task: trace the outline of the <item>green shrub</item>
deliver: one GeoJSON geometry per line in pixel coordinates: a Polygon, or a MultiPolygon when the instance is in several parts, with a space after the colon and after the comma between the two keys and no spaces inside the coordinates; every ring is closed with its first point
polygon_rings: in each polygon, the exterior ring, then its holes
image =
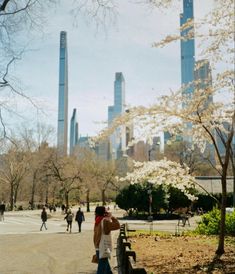
{"type": "MultiPolygon", "coordinates": [[[[142,212],[142,213],[150,211],[149,210],[149,191],[150,187],[147,183],[143,184],[137,184],[129,185],[122,189],[116,198],[116,202],[119,207],[120,208],[125,210],[132,214],[133,214],[133,211],[138,214],[142,212]]],[[[168,201],[167,200],[168,196],[166,190],[161,186],[152,186],[151,184],[151,188],[152,202],[151,204],[152,208],[152,212],[159,212],[161,208],[166,209],[167,209],[168,205],[168,201]]]]}
{"type": "Polygon", "coordinates": [[[235,236],[235,211],[232,212],[234,213],[230,213],[226,214],[226,233],[230,235],[235,236]]]}
{"type": "MultiPolygon", "coordinates": [[[[217,235],[219,234],[220,222],[220,210],[216,208],[214,208],[214,209],[206,214],[203,215],[201,220],[196,230],[196,232],[200,234],[211,235],[217,235]]],[[[226,234],[229,235],[235,235],[235,212],[231,213],[227,213],[226,216],[226,224],[225,222],[226,228],[226,234]]]]}
{"type": "MultiPolygon", "coordinates": [[[[217,204],[216,200],[211,196],[210,196],[205,193],[198,193],[200,194],[196,195],[198,198],[199,199],[195,201],[193,207],[193,209],[195,212],[197,208],[202,208],[204,212],[211,211],[217,204]]],[[[227,202],[226,206],[228,207],[232,207],[233,203],[233,193],[229,192],[231,193],[227,193],[227,202]]],[[[220,203],[222,199],[222,195],[221,193],[217,194],[213,194],[213,195],[220,203]]]]}

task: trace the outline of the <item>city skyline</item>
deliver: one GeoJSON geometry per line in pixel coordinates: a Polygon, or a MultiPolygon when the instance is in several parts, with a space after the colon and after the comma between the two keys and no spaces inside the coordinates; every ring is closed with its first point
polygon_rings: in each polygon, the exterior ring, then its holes
{"type": "MultiPolygon", "coordinates": [[[[152,43],[160,40],[170,33],[176,33],[179,29],[179,15],[182,10],[182,5],[177,6],[178,14],[175,9],[166,14],[162,14],[157,9],[150,10],[145,6],[132,4],[120,1],[120,17],[115,27],[111,26],[106,33],[102,30],[97,33],[91,23],[88,27],[80,18],[77,28],[72,28],[71,16],[60,16],[63,9],[54,14],[53,20],[48,23],[47,30],[43,38],[37,38],[31,43],[34,50],[27,52],[22,61],[16,64],[15,68],[18,77],[25,79],[20,75],[28,75],[30,70],[30,78],[25,80],[26,91],[43,107],[46,117],[29,107],[27,108],[29,113],[37,113],[30,120],[30,124],[39,121],[45,121],[55,126],[58,105],[55,99],[58,93],[58,34],[63,28],[67,32],[69,43],[68,57],[69,63],[69,116],[72,115],[72,110],[76,107],[79,120],[79,132],[83,135],[96,135],[107,123],[107,110],[107,106],[112,104],[113,98],[113,75],[118,71],[122,71],[125,76],[126,84],[126,104],[131,106],[151,104],[157,96],[165,94],[180,87],[180,43],[175,43],[162,49],[152,48],[152,43]],[[28,66],[36,62],[38,66],[28,66]],[[129,21],[131,11],[132,17],[131,22],[129,21]],[[138,18],[146,18],[143,22],[138,18]],[[37,45],[40,40],[40,47],[37,45]]],[[[202,9],[197,2],[196,9],[197,17],[209,9],[210,5],[205,5],[202,9]]],[[[21,106],[24,108],[25,102],[21,106]]]]}

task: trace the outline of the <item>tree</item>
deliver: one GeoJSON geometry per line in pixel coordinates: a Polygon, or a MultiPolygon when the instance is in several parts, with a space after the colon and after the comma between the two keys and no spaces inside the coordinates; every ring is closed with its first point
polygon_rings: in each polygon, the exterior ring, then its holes
{"type": "MultiPolygon", "coordinates": [[[[47,15],[47,10],[54,9],[61,3],[66,1],[44,0],[24,0],[20,1],[12,0],[2,0],[0,3],[0,55],[1,62],[0,67],[0,88],[1,94],[0,105],[0,121],[3,137],[7,137],[9,136],[7,125],[5,122],[5,112],[9,112],[14,115],[18,113],[17,108],[15,108],[15,98],[22,98],[34,106],[37,110],[41,110],[30,94],[27,93],[23,87],[24,79],[16,79],[15,75],[12,72],[12,66],[26,55],[28,50],[32,50],[29,45],[35,34],[39,34],[44,35],[43,29],[46,25],[47,15]]],[[[105,27],[109,21],[115,18],[115,12],[116,8],[112,0],[95,0],[77,0],[70,3],[66,3],[72,13],[74,20],[80,15],[85,15],[85,18],[93,20],[97,25],[102,25],[105,27]]]]}
{"type": "MultiPolygon", "coordinates": [[[[91,188],[93,192],[96,190],[101,191],[101,199],[104,206],[106,203],[106,190],[112,190],[117,191],[119,188],[116,183],[115,177],[117,173],[115,163],[110,161],[105,161],[98,158],[94,151],[84,148],[78,148],[76,152],[77,156],[82,163],[84,179],[84,185],[86,189],[87,193],[87,198],[90,198],[90,194],[91,188]]],[[[87,199],[87,205],[89,202],[87,199]]]]}
{"type": "Polygon", "coordinates": [[[46,164],[46,167],[47,165],[49,171],[48,176],[52,176],[54,179],[60,183],[60,190],[62,194],[63,194],[65,199],[66,207],[69,208],[69,194],[74,190],[78,190],[81,188],[81,184],[83,181],[82,172],[80,168],[80,166],[76,158],[59,157],[56,153],[55,155],[54,155],[50,158],[46,164]]]}
{"type": "MultiPolygon", "coordinates": [[[[171,95],[159,98],[158,103],[154,104],[149,107],[136,107],[115,120],[112,126],[103,130],[97,138],[99,139],[106,138],[118,127],[131,122],[144,130],[142,130],[142,138],[150,139],[159,131],[167,131],[174,136],[180,135],[189,136],[193,145],[198,147],[203,154],[208,143],[213,146],[215,153],[216,164],[213,165],[221,177],[222,199],[220,206],[221,212],[221,218],[219,240],[218,247],[215,253],[219,255],[224,254],[225,218],[225,212],[227,193],[227,185],[226,181],[232,146],[232,141],[234,134],[235,113],[234,98],[234,27],[234,4],[233,0],[228,0],[224,1],[217,1],[217,5],[213,9],[206,17],[199,22],[189,21],[182,26],[180,30],[188,29],[187,35],[183,37],[179,35],[169,35],[161,41],[153,45],[157,47],[164,46],[170,42],[185,39],[191,39],[196,37],[202,41],[201,46],[206,45],[201,51],[201,59],[209,59],[213,69],[220,64],[220,69],[216,74],[213,85],[202,89],[198,82],[194,83],[195,88],[191,96],[185,96],[181,89],[172,93],[171,95]],[[223,102],[221,101],[208,103],[211,96],[215,97],[222,91],[230,100],[223,102]],[[185,125],[191,123],[191,129],[185,130],[185,125]],[[218,140],[223,148],[223,154],[221,151],[218,140]],[[196,32],[192,27],[196,25],[196,32]]],[[[161,7],[169,5],[175,1],[164,1],[156,0],[148,2],[161,7]]]]}
{"type": "MultiPolygon", "coordinates": [[[[51,136],[54,131],[53,128],[47,125],[38,123],[36,130],[32,129],[28,129],[24,127],[21,128],[19,134],[23,145],[29,156],[30,168],[28,172],[28,184],[31,189],[31,196],[29,199],[31,209],[34,209],[35,205],[35,197],[37,188],[39,183],[44,181],[48,183],[47,168],[45,164],[47,161],[55,151],[47,145],[51,136]]],[[[48,200],[48,187],[46,184],[47,193],[46,200],[48,200]]]]}
{"type": "Polygon", "coordinates": [[[101,161],[97,159],[96,164],[96,165],[93,170],[93,175],[96,181],[99,188],[100,190],[101,188],[101,196],[102,204],[105,205],[106,205],[106,191],[111,188],[116,191],[120,188],[116,185],[116,180],[115,178],[116,174],[116,170],[115,165],[113,162],[109,162],[101,161]]]}
{"type": "MultiPolygon", "coordinates": [[[[149,204],[150,206],[149,196],[148,189],[149,191],[149,186],[146,182],[142,184],[132,184],[127,186],[120,190],[120,191],[116,198],[116,202],[120,208],[124,209],[130,213],[128,214],[133,214],[133,210],[137,212],[137,214],[140,212],[148,212],[149,214],[149,204]]],[[[151,204],[153,212],[159,212],[161,208],[162,209],[167,209],[168,205],[167,197],[168,197],[166,190],[161,186],[153,186],[151,190],[152,199],[151,204]]]]}
{"type": "Polygon", "coordinates": [[[11,146],[6,154],[2,155],[1,159],[0,176],[0,181],[6,185],[8,185],[8,190],[10,194],[9,197],[10,209],[13,210],[15,206],[18,196],[18,192],[20,185],[25,177],[27,172],[29,168],[29,157],[28,153],[23,150],[19,145],[19,142],[17,147],[13,145],[11,146]]]}
{"type": "Polygon", "coordinates": [[[46,8],[47,8],[55,1],[51,0],[40,1],[38,0],[25,0],[21,1],[9,0],[3,0],[0,4],[0,48],[1,50],[0,55],[1,59],[0,70],[0,89],[2,97],[1,98],[0,119],[3,131],[3,137],[8,136],[6,125],[4,122],[4,112],[9,112],[15,115],[14,108],[12,99],[20,97],[26,100],[37,108],[37,106],[33,99],[26,93],[20,85],[20,81],[14,77],[11,72],[11,67],[15,62],[20,60],[27,49],[29,42],[34,34],[39,32],[42,28],[45,18],[44,13],[46,8]]]}
{"type": "Polygon", "coordinates": [[[216,174],[216,172],[213,167],[212,167],[208,161],[209,160],[211,159],[211,155],[206,153],[202,154],[201,154],[199,149],[196,147],[192,147],[184,141],[174,141],[169,144],[166,144],[164,148],[164,153],[163,153],[161,158],[158,159],[160,159],[165,157],[166,158],[170,160],[175,161],[182,164],[182,165],[186,164],[189,168],[189,173],[192,175],[202,176],[205,175],[212,175],[216,174]]]}

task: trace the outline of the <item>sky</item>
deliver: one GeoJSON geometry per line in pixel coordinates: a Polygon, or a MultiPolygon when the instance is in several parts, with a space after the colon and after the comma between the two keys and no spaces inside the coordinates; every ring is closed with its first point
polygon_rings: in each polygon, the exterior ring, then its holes
{"type": "MultiPolygon", "coordinates": [[[[147,106],[154,102],[160,96],[180,88],[180,43],[176,42],[163,48],[152,48],[153,43],[162,39],[167,35],[179,32],[179,13],[183,11],[180,2],[169,11],[161,11],[142,4],[134,4],[126,0],[119,0],[117,19],[114,24],[110,22],[105,29],[101,27],[97,30],[96,23],[80,15],[75,22],[64,0],[56,9],[48,10],[48,20],[44,27],[44,34],[39,33],[31,39],[23,58],[14,65],[14,74],[19,79],[25,93],[35,100],[40,110],[34,108],[26,101],[19,98],[16,105],[17,111],[25,118],[21,121],[27,125],[35,125],[38,121],[51,125],[57,130],[58,97],[59,47],[60,31],[67,31],[69,87],[69,123],[74,108],[78,110],[79,135],[86,136],[92,136],[98,133],[100,129],[104,127],[108,117],[108,106],[113,105],[114,95],[114,81],[116,72],[122,72],[124,76],[126,85],[126,105],[131,106],[143,105],[147,106]]],[[[200,16],[208,11],[213,0],[202,1],[204,6],[200,6],[201,0],[195,0],[194,17],[200,16]]],[[[9,127],[15,123],[9,118],[9,127]]]]}

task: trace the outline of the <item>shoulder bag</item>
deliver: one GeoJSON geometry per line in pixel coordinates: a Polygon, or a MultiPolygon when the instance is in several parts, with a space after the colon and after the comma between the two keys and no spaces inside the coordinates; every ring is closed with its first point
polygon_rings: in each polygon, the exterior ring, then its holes
{"type": "Polygon", "coordinates": [[[99,245],[99,258],[111,258],[112,246],[112,244],[111,233],[107,234],[108,235],[104,234],[103,227],[103,219],[101,222],[101,237],[99,245]]]}

